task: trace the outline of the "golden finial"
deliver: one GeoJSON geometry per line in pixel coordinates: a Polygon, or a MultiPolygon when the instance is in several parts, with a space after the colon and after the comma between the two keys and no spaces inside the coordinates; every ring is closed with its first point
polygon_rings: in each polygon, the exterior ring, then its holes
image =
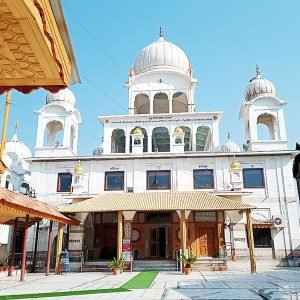
{"type": "Polygon", "coordinates": [[[183,133],[183,129],[181,127],[177,126],[174,130],[174,133],[183,133]]]}
{"type": "Polygon", "coordinates": [[[135,134],[140,134],[138,135],[142,134],[142,130],[138,127],[136,127],[133,131],[132,133],[135,134]]]}
{"type": "Polygon", "coordinates": [[[83,169],[81,165],[80,166],[80,161],[79,159],[78,164],[74,169],[74,172],[77,174],[82,174],[83,173],[83,169]]]}
{"type": "Polygon", "coordinates": [[[135,74],[132,67],[132,64],[131,64],[129,73],[129,77],[133,77],[135,74]]]}

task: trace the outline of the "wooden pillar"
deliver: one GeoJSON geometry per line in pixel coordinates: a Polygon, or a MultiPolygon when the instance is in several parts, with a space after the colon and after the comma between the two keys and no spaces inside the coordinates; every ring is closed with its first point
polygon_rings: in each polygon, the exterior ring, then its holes
{"type": "Polygon", "coordinates": [[[46,272],[46,276],[49,276],[50,272],[50,267],[51,255],[52,235],[52,229],[53,221],[50,221],[48,237],[48,242],[47,253],[47,257],[46,272]]]}
{"type": "Polygon", "coordinates": [[[8,276],[12,276],[13,272],[12,267],[13,269],[14,264],[15,252],[16,239],[17,233],[18,222],[18,218],[16,218],[14,223],[13,236],[11,251],[11,257],[10,268],[8,274],[8,276]]]}
{"type": "Polygon", "coordinates": [[[37,253],[38,238],[39,234],[39,222],[40,221],[36,222],[36,231],[35,238],[34,253],[32,265],[32,271],[35,272],[36,265],[37,253]]]}
{"type": "MultiPolygon", "coordinates": [[[[186,225],[185,210],[180,210],[180,233],[182,249],[182,254],[185,255],[186,255],[187,243],[187,236],[186,231],[187,233],[186,225]]],[[[184,266],[182,264],[182,272],[185,272],[183,271],[184,266]]]]}
{"type": "Polygon", "coordinates": [[[26,262],[27,246],[28,234],[29,220],[29,216],[27,213],[26,217],[25,228],[24,234],[23,247],[22,255],[21,270],[20,281],[24,281],[25,274],[26,262]]]}
{"type": "Polygon", "coordinates": [[[69,242],[70,230],[70,226],[68,223],[67,227],[67,231],[66,242],[66,249],[69,249],[69,242]]]}
{"type": "Polygon", "coordinates": [[[251,273],[256,273],[256,261],[254,251],[254,244],[253,231],[251,215],[251,210],[249,209],[250,210],[246,210],[247,227],[248,243],[250,258],[251,269],[251,273]]]}
{"type": "Polygon", "coordinates": [[[118,211],[118,228],[117,245],[117,259],[120,259],[122,256],[122,250],[123,232],[123,215],[122,211],[118,211]]]}
{"type": "Polygon", "coordinates": [[[64,224],[60,223],[58,225],[58,233],[57,238],[56,251],[55,268],[55,274],[59,274],[59,265],[60,255],[62,251],[63,233],[64,224]]]}

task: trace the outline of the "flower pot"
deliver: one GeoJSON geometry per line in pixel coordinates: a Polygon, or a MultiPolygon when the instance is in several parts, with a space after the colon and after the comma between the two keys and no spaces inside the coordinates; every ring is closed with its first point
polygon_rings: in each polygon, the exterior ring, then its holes
{"type": "Polygon", "coordinates": [[[119,268],[115,268],[114,270],[113,268],[113,275],[120,275],[121,271],[119,268]]]}
{"type": "Polygon", "coordinates": [[[232,261],[236,261],[236,255],[232,255],[232,261]]]}
{"type": "Polygon", "coordinates": [[[184,270],[184,274],[186,275],[190,275],[192,271],[193,270],[189,267],[185,267],[184,270]]]}
{"type": "Polygon", "coordinates": [[[15,270],[15,266],[10,266],[9,269],[9,271],[13,272],[15,270]]]}

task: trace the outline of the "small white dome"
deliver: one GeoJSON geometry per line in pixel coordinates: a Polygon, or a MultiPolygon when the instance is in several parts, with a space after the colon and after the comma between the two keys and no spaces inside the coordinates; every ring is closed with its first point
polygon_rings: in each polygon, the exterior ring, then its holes
{"type": "Polygon", "coordinates": [[[260,74],[260,70],[258,66],[256,68],[256,73],[257,73],[255,77],[251,79],[245,90],[245,92],[244,96],[247,101],[249,101],[259,96],[265,95],[272,96],[276,96],[276,91],[275,87],[273,83],[267,79],[262,78],[260,74]]]}
{"type": "Polygon", "coordinates": [[[102,144],[101,144],[96,147],[96,149],[94,149],[93,154],[93,156],[101,156],[103,153],[104,144],[102,141],[102,144]]]}
{"type": "Polygon", "coordinates": [[[135,75],[152,70],[160,68],[168,69],[186,74],[189,69],[189,61],[187,56],[183,50],[174,44],[170,42],[165,40],[162,35],[162,31],[161,31],[159,40],[150,44],[141,50],[136,59],[133,68],[135,75]]]}
{"type": "Polygon", "coordinates": [[[228,133],[228,138],[227,142],[223,145],[222,144],[221,150],[222,152],[226,152],[230,153],[235,152],[239,152],[241,151],[239,146],[234,142],[231,139],[229,134],[228,133]]]}
{"type": "Polygon", "coordinates": [[[30,150],[23,142],[19,141],[16,134],[14,134],[13,138],[5,143],[5,154],[9,155],[18,156],[19,159],[27,158],[32,157],[32,154],[30,150]]]}
{"type": "Polygon", "coordinates": [[[71,104],[74,106],[76,102],[76,98],[72,91],[70,89],[66,88],[67,89],[63,89],[56,93],[54,93],[48,92],[47,96],[46,97],[46,104],[48,104],[55,101],[63,101],[71,104]]]}

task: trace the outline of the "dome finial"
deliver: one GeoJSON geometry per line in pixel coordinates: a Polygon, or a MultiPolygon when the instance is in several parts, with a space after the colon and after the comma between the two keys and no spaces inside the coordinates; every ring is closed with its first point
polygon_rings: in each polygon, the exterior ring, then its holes
{"type": "Polygon", "coordinates": [[[12,138],[12,141],[18,141],[17,133],[18,129],[18,120],[16,120],[14,134],[12,138]]]}
{"type": "Polygon", "coordinates": [[[260,68],[258,64],[256,64],[256,75],[259,76],[260,74],[260,68]]]}
{"type": "Polygon", "coordinates": [[[16,120],[15,127],[15,135],[17,135],[18,129],[18,120],[16,120]]]}
{"type": "Polygon", "coordinates": [[[160,26],[160,31],[159,36],[162,37],[164,36],[163,28],[164,27],[160,26]]]}
{"type": "Polygon", "coordinates": [[[228,138],[228,142],[231,138],[230,133],[229,131],[227,136],[228,138]]]}

